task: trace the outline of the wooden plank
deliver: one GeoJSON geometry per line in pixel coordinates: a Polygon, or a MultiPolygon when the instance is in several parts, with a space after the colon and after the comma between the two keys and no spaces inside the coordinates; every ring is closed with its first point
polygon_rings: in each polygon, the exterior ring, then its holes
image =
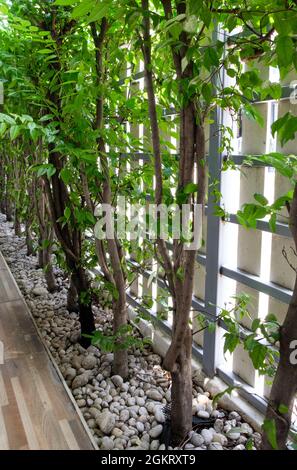
{"type": "Polygon", "coordinates": [[[1,370],[0,371],[0,407],[7,406],[9,403],[8,398],[4,381],[3,376],[1,370]]]}
{"type": "Polygon", "coordinates": [[[28,444],[17,404],[8,372],[5,368],[2,367],[2,374],[6,390],[7,395],[9,398],[9,403],[7,406],[3,406],[2,409],[3,417],[6,429],[9,445],[9,449],[14,450],[19,450],[22,448],[28,448],[28,444]]]}
{"type": "Polygon", "coordinates": [[[80,448],[77,442],[73,432],[70,425],[68,421],[64,419],[59,422],[61,429],[66,440],[68,446],[70,450],[79,450],[80,448]]]}
{"type": "Polygon", "coordinates": [[[15,283],[8,270],[1,270],[0,273],[1,273],[0,280],[0,303],[6,302],[18,299],[20,298],[20,295],[15,283]]]}
{"type": "Polygon", "coordinates": [[[89,440],[87,434],[86,434],[82,436],[80,432],[80,428],[81,424],[78,420],[74,419],[73,419],[69,421],[69,423],[73,432],[75,436],[81,435],[81,438],[79,442],[80,448],[80,449],[84,450],[88,450],[89,448],[89,440]]]}
{"type": "Polygon", "coordinates": [[[31,418],[31,416],[27,405],[27,401],[23,393],[18,377],[13,377],[11,380],[12,385],[18,407],[24,429],[29,447],[30,450],[36,450],[40,449],[38,440],[35,431],[31,418]]]}
{"type": "Polygon", "coordinates": [[[0,340],[0,365],[3,365],[4,363],[4,346],[3,341],[0,340]]]}
{"type": "Polygon", "coordinates": [[[0,341],[4,342],[5,357],[10,358],[14,358],[25,354],[30,355],[45,351],[40,341],[36,331],[32,322],[28,317],[24,319],[20,318],[24,315],[25,304],[21,299],[16,301],[0,303],[0,341]]]}
{"type": "Polygon", "coordinates": [[[0,449],[3,450],[9,450],[9,445],[7,432],[4,417],[2,412],[2,408],[0,406],[0,449]]]}
{"type": "Polygon", "coordinates": [[[74,401],[66,389],[66,385],[53,361],[51,356],[42,341],[32,317],[22,296],[8,268],[3,268],[3,259],[0,258],[0,406],[0,450],[12,449],[16,450],[27,449],[59,450],[66,449],[83,449],[92,450],[96,447],[88,431],[78,408],[74,401]]]}
{"type": "Polygon", "coordinates": [[[4,269],[7,270],[7,265],[1,252],[0,253],[0,270],[4,269]]]}

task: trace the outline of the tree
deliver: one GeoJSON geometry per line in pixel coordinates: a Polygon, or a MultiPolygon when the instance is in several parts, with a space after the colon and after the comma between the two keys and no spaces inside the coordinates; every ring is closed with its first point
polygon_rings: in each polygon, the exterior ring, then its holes
{"type": "MultiPolygon", "coordinates": [[[[9,16],[9,33],[0,32],[6,41],[5,48],[10,51],[13,68],[5,71],[7,77],[13,74],[10,108],[1,120],[1,134],[12,137],[4,156],[5,168],[0,175],[1,201],[9,217],[11,212],[6,194],[13,195],[17,229],[19,214],[22,178],[18,178],[16,192],[11,188],[15,180],[14,170],[19,167],[22,173],[29,166],[17,158],[17,166],[9,165],[10,153],[15,156],[23,145],[26,151],[37,143],[40,153],[33,163],[39,183],[40,207],[36,207],[40,228],[41,264],[49,264],[43,252],[51,238],[46,215],[50,214],[57,241],[62,250],[71,285],[69,300],[72,308],[77,296],[84,346],[89,345],[95,328],[92,310],[93,291],[87,270],[99,262],[102,286],[112,294],[114,317],[112,340],[115,360],[114,371],[126,378],[128,373],[126,348],[131,344],[127,316],[126,289],[137,275],[128,257],[136,250],[141,269],[153,253],[164,273],[164,279],[173,301],[173,323],[172,340],[163,364],[172,375],[172,403],[171,416],[174,442],[179,443],[192,428],[192,387],[191,364],[192,334],[190,326],[194,270],[197,247],[188,248],[186,238],[164,240],[161,234],[161,213],[157,212],[157,238],[155,246],[145,241],[141,247],[117,237],[100,240],[89,237],[90,232],[96,235],[96,207],[107,203],[114,211],[118,194],[128,196],[130,202],[145,201],[149,195],[157,206],[175,204],[180,210],[185,203],[191,208],[185,225],[198,233],[202,225],[194,219],[195,202],[204,209],[207,165],[213,155],[207,156],[205,131],[217,106],[235,115],[242,110],[253,119],[262,121],[252,103],[258,93],[264,99],[270,96],[278,99],[280,91],[278,86],[261,81],[256,60],[262,60],[265,65],[278,65],[284,75],[296,61],[295,38],[296,2],[283,0],[247,2],[195,0],[124,0],[120,6],[113,0],[106,1],[88,0],[82,1],[58,0],[51,2],[14,1],[9,16]],[[125,154],[128,148],[130,154],[143,150],[151,153],[152,161],[142,168],[130,168],[126,175],[121,153],[125,154]],[[134,70],[141,52],[143,58],[146,86],[145,90],[132,94],[134,70]],[[136,139],[124,126],[141,123],[150,128],[152,138],[136,139]],[[172,133],[175,123],[179,126],[177,155],[171,155],[172,145],[163,135],[172,133]],[[177,117],[173,122],[161,113],[164,107],[175,110],[177,117]],[[120,82],[127,63],[132,64],[131,78],[120,82]],[[24,117],[16,102],[16,95],[25,106],[29,119],[24,117]],[[222,68],[230,83],[222,82],[222,68]],[[151,187],[139,190],[140,185],[151,187]]],[[[227,125],[220,129],[221,152],[226,154],[224,167],[233,166],[230,160],[232,131],[227,125]]],[[[278,131],[289,128],[292,135],[291,116],[279,123],[278,131]]],[[[213,200],[221,200],[215,181],[209,181],[213,188],[213,200]]],[[[259,218],[264,212],[260,202],[252,218],[259,218]]],[[[281,347],[281,358],[287,359],[288,353],[284,343],[281,347]]],[[[102,338],[98,332],[92,341],[100,346],[102,338]]],[[[238,215],[243,222],[252,211],[243,212],[238,215]]],[[[293,202],[290,207],[293,228],[295,213],[293,202]]],[[[294,385],[285,401],[290,401],[294,385]]],[[[285,432],[281,431],[280,441],[284,440],[285,432]]]]}

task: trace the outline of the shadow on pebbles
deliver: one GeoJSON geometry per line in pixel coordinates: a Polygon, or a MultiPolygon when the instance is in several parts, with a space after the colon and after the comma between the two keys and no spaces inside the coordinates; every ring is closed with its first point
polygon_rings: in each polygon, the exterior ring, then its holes
{"type": "MultiPolygon", "coordinates": [[[[27,258],[24,238],[16,237],[12,229],[12,224],[5,222],[5,217],[0,214],[0,248],[20,288],[35,319],[44,341],[49,348],[67,383],[99,447],[106,450],[125,449],[165,450],[163,429],[166,419],[163,408],[171,402],[170,379],[161,366],[161,357],[153,352],[150,346],[146,345],[142,350],[136,349],[129,351],[129,365],[130,379],[124,382],[121,377],[112,374],[113,353],[102,353],[94,345],[85,350],[79,344],[79,326],[77,313],[68,313],[66,308],[67,286],[67,279],[59,268],[54,268],[59,291],[52,294],[47,292],[42,270],[36,268],[37,259],[33,256],[27,258]]],[[[248,442],[250,448],[259,447],[260,435],[254,431],[248,423],[243,422],[241,417],[236,411],[228,412],[221,409],[213,409],[212,401],[208,393],[194,383],[193,392],[193,415],[208,420],[213,417],[212,424],[192,431],[179,448],[203,450],[221,450],[225,449],[244,450],[248,442]]],[[[111,327],[112,311],[107,307],[94,307],[97,328],[106,331],[111,327]]]]}

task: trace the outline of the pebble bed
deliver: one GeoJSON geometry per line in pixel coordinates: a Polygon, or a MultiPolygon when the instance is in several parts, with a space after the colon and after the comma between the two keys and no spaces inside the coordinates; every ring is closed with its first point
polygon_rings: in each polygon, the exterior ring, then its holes
{"type": "MultiPolygon", "coordinates": [[[[66,304],[68,281],[63,272],[55,266],[55,273],[59,291],[51,294],[47,291],[42,270],[36,268],[37,260],[36,256],[26,257],[25,239],[15,236],[11,223],[6,222],[5,216],[0,213],[0,248],[34,317],[40,332],[74,397],[99,448],[104,450],[125,449],[164,450],[166,445],[160,442],[165,418],[163,411],[165,405],[171,404],[170,377],[161,367],[161,357],[153,352],[150,346],[146,345],[142,350],[135,349],[129,352],[129,380],[124,382],[121,377],[112,374],[113,353],[104,353],[92,346],[85,350],[79,344],[79,328],[78,315],[67,311],[66,304]]],[[[210,394],[194,383],[193,390],[193,415],[203,418],[215,417],[215,421],[212,428],[193,430],[178,448],[202,450],[245,450],[248,442],[248,448],[258,449],[262,438],[242,418],[236,411],[228,412],[213,406],[210,394]]],[[[94,306],[94,314],[97,328],[105,331],[111,327],[112,311],[107,307],[101,308],[94,306]]]]}

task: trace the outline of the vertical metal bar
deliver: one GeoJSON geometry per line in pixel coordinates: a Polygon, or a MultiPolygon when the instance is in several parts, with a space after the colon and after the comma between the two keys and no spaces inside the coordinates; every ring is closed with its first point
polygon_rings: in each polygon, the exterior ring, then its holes
{"type": "MultiPolygon", "coordinates": [[[[209,146],[208,169],[209,177],[208,192],[207,226],[206,255],[206,272],[205,295],[205,305],[207,310],[215,319],[219,314],[218,308],[219,280],[220,256],[220,247],[221,219],[214,215],[214,210],[217,203],[213,193],[215,183],[217,191],[221,191],[221,173],[222,155],[219,150],[221,146],[221,125],[223,121],[223,113],[220,107],[216,107],[213,112],[212,117],[213,121],[210,127],[210,141],[209,146]]],[[[206,374],[211,377],[215,374],[217,365],[219,361],[219,346],[220,336],[219,327],[216,326],[215,331],[211,332],[207,328],[204,333],[203,360],[203,368],[206,374]]],[[[216,75],[213,80],[213,84],[215,88],[219,80],[223,80],[222,76],[216,75]]],[[[213,37],[215,42],[218,37],[218,31],[215,31],[213,37]]]]}

